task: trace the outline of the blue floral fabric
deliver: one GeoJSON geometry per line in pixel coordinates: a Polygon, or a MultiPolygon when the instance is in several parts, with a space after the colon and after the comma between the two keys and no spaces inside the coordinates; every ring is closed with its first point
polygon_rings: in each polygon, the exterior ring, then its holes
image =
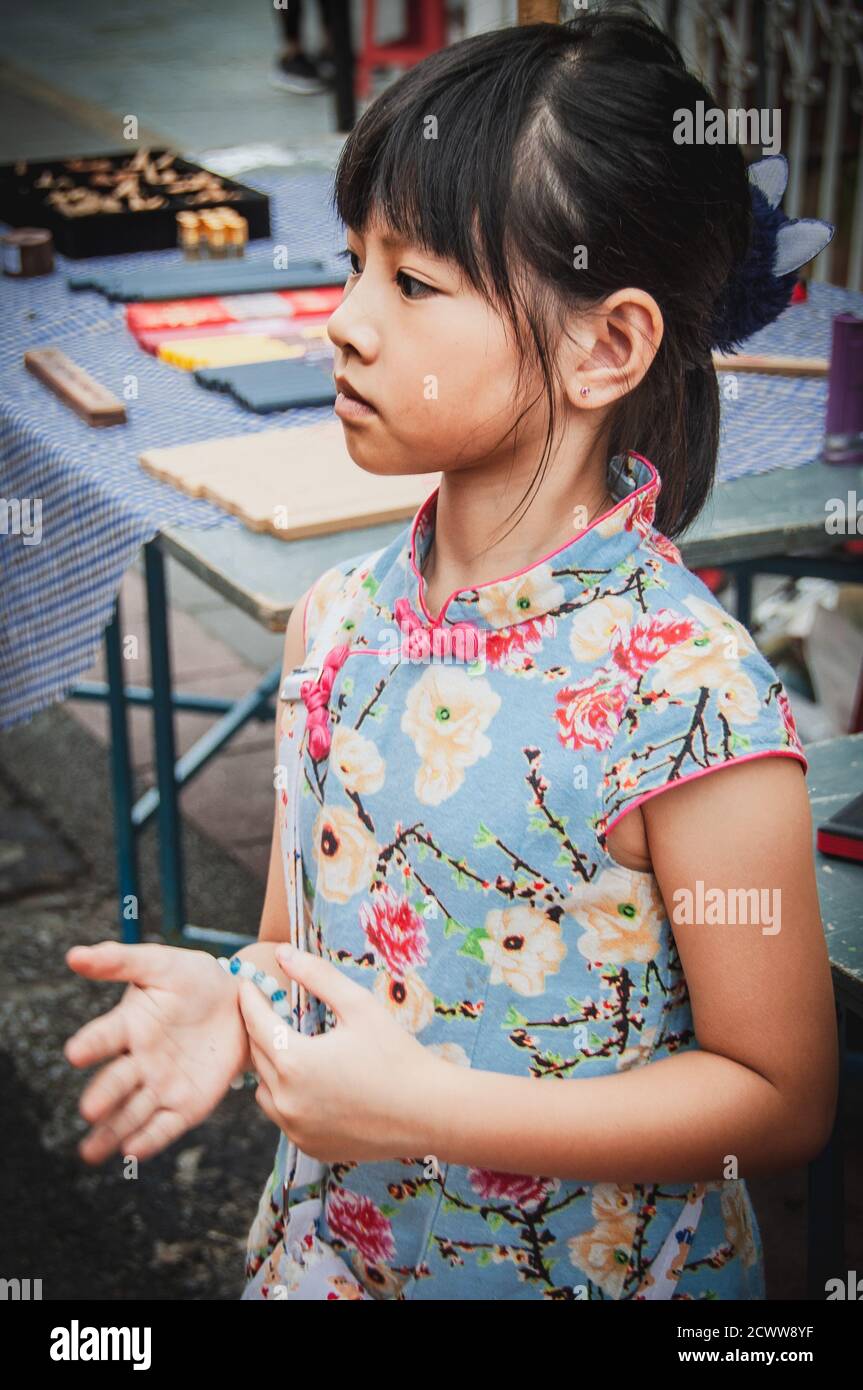
{"type": "MultiPolygon", "coordinates": [[[[608,464],[613,507],[562,547],[519,572],[451,594],[438,615],[428,612],[422,570],[434,533],[437,489],[390,546],[328,569],[310,594],[306,616],[306,666],[328,678],[302,749],[299,818],[306,944],[373,992],[405,1029],[449,1064],[530,1077],[545,1087],[628,1070],[697,1046],[689,995],[666,909],[653,874],[624,867],[609,854],[606,837],[619,819],[645,799],[736,761],[770,755],[791,756],[807,767],[783,686],[744,628],[730,616],[652,524],[661,481],[651,462],[630,451],[608,464]]],[[[249,1237],[245,1297],[424,1299],[764,1299],[762,1239],[744,1180],[617,1184],[456,1166],[427,1155],[406,1155],[387,1162],[318,1164],[304,1157],[292,1185],[286,1183],[284,1134],[249,1237]]],[[[335,1025],[324,1007],[319,1027],[335,1025]]]]}

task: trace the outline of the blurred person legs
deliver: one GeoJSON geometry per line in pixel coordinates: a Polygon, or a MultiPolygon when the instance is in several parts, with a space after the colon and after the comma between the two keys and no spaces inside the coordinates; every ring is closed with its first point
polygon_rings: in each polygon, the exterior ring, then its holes
{"type": "Polygon", "coordinates": [[[314,61],[303,51],[301,34],[302,12],[302,0],[285,0],[277,9],[281,19],[283,41],[282,51],[269,81],[274,87],[297,94],[318,94],[329,90],[334,76],[333,49],[328,20],[328,4],[320,0],[321,21],[324,35],[322,52],[318,60],[314,61]]]}
{"type": "Polygon", "coordinates": [[[349,0],[319,0],[322,23],[327,45],[318,60],[320,72],[331,71],[331,83],[335,98],[336,130],[347,133],[353,128],[356,118],[355,77],[355,60],[351,19],[351,9],[349,0]]]}

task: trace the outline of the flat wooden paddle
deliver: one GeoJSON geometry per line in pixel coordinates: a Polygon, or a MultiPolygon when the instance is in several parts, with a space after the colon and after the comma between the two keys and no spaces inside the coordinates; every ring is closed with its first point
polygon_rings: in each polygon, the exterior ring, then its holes
{"type": "Polygon", "coordinates": [[[721,354],[713,353],[713,361],[717,372],[733,371],[794,376],[810,376],[815,377],[828,375],[830,363],[828,358],[810,358],[776,355],[721,354]]]}

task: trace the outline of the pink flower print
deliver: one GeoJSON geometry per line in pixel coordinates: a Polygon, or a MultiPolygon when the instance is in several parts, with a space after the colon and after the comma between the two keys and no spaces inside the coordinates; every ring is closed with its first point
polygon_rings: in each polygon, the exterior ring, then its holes
{"type": "Polygon", "coordinates": [[[558,736],[565,746],[574,749],[589,746],[601,751],[611,746],[625,711],[632,689],[632,681],[619,682],[612,671],[603,668],[574,686],[562,688],[558,693],[555,716],[560,726],[558,736]]]}
{"type": "Polygon", "coordinates": [[[478,1168],[469,1168],[469,1178],[472,1188],[483,1198],[509,1201],[524,1209],[535,1207],[545,1199],[548,1193],[559,1188],[559,1179],[510,1173],[478,1168]]]}
{"type": "Polygon", "coordinates": [[[628,676],[636,680],[673,647],[689,639],[696,629],[691,619],[680,618],[670,610],[662,609],[652,616],[649,621],[638,621],[626,630],[617,628],[611,650],[612,661],[628,676]]]}
{"type": "Polygon", "coordinates": [[[493,668],[509,666],[520,669],[533,664],[524,658],[542,649],[544,634],[554,635],[555,627],[554,619],[547,615],[532,618],[523,623],[490,632],[485,639],[485,658],[488,665],[493,668]]]}
{"type": "Polygon", "coordinates": [[[777,693],[777,701],[785,730],[792,745],[802,751],[802,747],[797,730],[796,724],[788,697],[784,690],[777,693]]]}
{"type": "Polygon", "coordinates": [[[326,1220],[332,1233],[347,1244],[355,1248],[366,1261],[375,1264],[395,1258],[396,1250],[390,1221],[369,1198],[342,1188],[336,1187],[330,1189],[326,1206],[326,1220]]]}
{"type": "Polygon", "coordinates": [[[682,555],[675,544],[661,532],[655,530],[646,538],[648,547],[656,553],[672,563],[679,565],[683,564],[682,555]]]}
{"type": "Polygon", "coordinates": [[[371,903],[364,903],[360,908],[360,920],[370,946],[383,961],[391,975],[402,980],[411,967],[425,964],[428,958],[427,937],[422,920],[407,900],[396,896],[388,885],[374,893],[371,903]]]}
{"type": "Polygon", "coordinates": [[[349,644],[340,644],[329,652],[324,661],[320,677],[316,680],[307,680],[301,683],[300,693],[307,709],[308,746],[312,757],[317,761],[327,756],[331,742],[331,735],[328,704],[336,673],[347,659],[350,649],[349,644]]]}
{"type": "Polygon", "coordinates": [[[460,622],[452,624],[425,624],[413,608],[408,598],[402,597],[394,604],[394,615],[403,635],[402,652],[406,659],[420,662],[429,660],[432,654],[445,658],[455,655],[459,660],[472,661],[480,655],[478,630],[472,623],[460,622]]]}
{"type": "Polygon", "coordinates": [[[633,500],[625,524],[625,530],[637,529],[642,536],[646,536],[652,525],[656,508],[656,498],[651,489],[633,500]]]}

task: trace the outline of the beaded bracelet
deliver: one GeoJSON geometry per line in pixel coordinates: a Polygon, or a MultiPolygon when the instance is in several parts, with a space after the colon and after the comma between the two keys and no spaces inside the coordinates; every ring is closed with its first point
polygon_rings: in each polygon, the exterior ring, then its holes
{"type": "Polygon", "coordinates": [[[249,979],[258,986],[270,1000],[277,1014],[282,1018],[288,1018],[292,1011],[292,1005],[287,993],[273,976],[267,974],[252,962],[236,955],[232,958],[218,957],[219,964],[230,974],[249,979]]]}
{"type": "MultiPolygon", "coordinates": [[[[259,987],[268,997],[278,1015],[283,1018],[291,1014],[291,1002],[286,992],[274,977],[265,973],[251,962],[236,955],[230,958],[224,957],[217,958],[220,966],[231,975],[249,979],[259,987]]],[[[241,1089],[247,1085],[259,1085],[260,1079],[255,1071],[240,1073],[230,1083],[231,1089],[241,1089]]]]}

